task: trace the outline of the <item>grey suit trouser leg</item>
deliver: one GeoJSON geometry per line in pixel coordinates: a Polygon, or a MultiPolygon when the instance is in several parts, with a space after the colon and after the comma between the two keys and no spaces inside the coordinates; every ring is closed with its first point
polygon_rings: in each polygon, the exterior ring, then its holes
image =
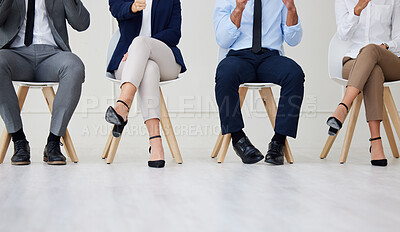
{"type": "Polygon", "coordinates": [[[50,131],[57,136],[64,136],[67,126],[80,99],[82,86],[85,76],[85,68],[83,62],[74,54],[49,45],[30,45],[32,46],[12,49],[0,49],[0,114],[4,122],[9,133],[14,133],[22,128],[22,123],[17,96],[12,81],[43,82],[59,82],[59,86],[54,100],[50,131]]]}

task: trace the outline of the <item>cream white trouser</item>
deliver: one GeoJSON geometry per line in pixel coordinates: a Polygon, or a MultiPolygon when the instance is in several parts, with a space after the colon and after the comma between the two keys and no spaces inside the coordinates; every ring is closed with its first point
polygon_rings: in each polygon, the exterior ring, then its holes
{"type": "Polygon", "coordinates": [[[160,100],[159,85],[160,81],[166,81],[176,79],[181,71],[181,66],[176,63],[174,55],[171,49],[163,42],[154,38],[139,36],[134,39],[128,51],[128,57],[126,61],[121,61],[118,69],[115,73],[118,80],[121,80],[122,85],[128,82],[133,84],[137,89],[139,93],[141,109],[144,121],[155,118],[160,118],[160,100]]]}

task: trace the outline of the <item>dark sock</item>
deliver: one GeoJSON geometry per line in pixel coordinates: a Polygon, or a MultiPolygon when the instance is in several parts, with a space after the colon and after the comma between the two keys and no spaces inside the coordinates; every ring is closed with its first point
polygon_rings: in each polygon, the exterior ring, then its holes
{"type": "Polygon", "coordinates": [[[15,142],[19,140],[26,140],[26,137],[24,133],[22,128],[16,132],[11,134],[12,137],[12,141],[15,142]]]}
{"type": "Polygon", "coordinates": [[[244,132],[242,131],[244,130],[239,130],[241,131],[231,133],[232,139],[232,141],[233,145],[237,143],[240,139],[246,136],[244,132]]]}
{"type": "Polygon", "coordinates": [[[50,132],[49,136],[47,140],[47,143],[51,142],[49,141],[60,142],[61,136],[57,136],[50,132]]]}
{"type": "Polygon", "coordinates": [[[283,145],[285,144],[286,136],[278,133],[276,131],[275,134],[271,140],[271,141],[275,141],[279,143],[279,144],[283,144],[283,145]]]}

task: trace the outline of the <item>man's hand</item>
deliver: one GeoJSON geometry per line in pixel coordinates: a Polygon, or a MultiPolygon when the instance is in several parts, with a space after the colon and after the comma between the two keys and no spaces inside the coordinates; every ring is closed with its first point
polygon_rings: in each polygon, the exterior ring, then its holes
{"type": "Polygon", "coordinates": [[[248,1],[249,0],[236,0],[236,7],[232,13],[231,16],[231,21],[235,24],[237,28],[240,28],[242,16],[244,10],[248,1]]]}
{"type": "Polygon", "coordinates": [[[294,1],[295,0],[282,0],[285,5],[286,6],[288,11],[287,16],[287,20],[286,25],[290,27],[298,24],[298,16],[294,1]]]}
{"type": "Polygon", "coordinates": [[[295,11],[296,9],[294,2],[294,0],[282,0],[286,7],[287,7],[288,11],[295,11]]]}
{"type": "Polygon", "coordinates": [[[354,14],[358,16],[360,16],[361,12],[365,9],[371,0],[359,0],[358,4],[355,6],[354,10],[354,14]]]}
{"type": "Polygon", "coordinates": [[[236,9],[241,11],[242,12],[243,12],[248,1],[249,0],[236,0],[236,9]]]}
{"type": "Polygon", "coordinates": [[[134,13],[136,13],[145,9],[146,7],[146,0],[134,0],[136,1],[132,4],[131,9],[131,11],[134,13]]]}

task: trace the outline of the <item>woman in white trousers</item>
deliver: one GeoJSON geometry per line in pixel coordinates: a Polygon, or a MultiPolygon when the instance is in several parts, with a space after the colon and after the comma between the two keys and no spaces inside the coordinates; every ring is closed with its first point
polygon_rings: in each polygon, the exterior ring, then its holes
{"type": "Polygon", "coordinates": [[[114,72],[117,79],[121,81],[121,94],[117,102],[114,107],[109,107],[106,113],[106,120],[110,123],[114,124],[113,135],[119,137],[127,123],[127,118],[129,110],[137,91],[139,92],[141,109],[144,121],[148,130],[150,143],[150,159],[148,163],[149,167],[161,168],[165,166],[164,153],[161,139],[159,122],[160,116],[160,100],[159,85],[160,81],[165,81],[176,79],[180,73],[186,70],[181,53],[177,47],[181,36],[181,5],[179,0],[137,0],[133,1],[119,0],[109,0],[110,8],[112,15],[118,20],[121,36],[119,42],[108,67],[108,72],[114,72]]]}

